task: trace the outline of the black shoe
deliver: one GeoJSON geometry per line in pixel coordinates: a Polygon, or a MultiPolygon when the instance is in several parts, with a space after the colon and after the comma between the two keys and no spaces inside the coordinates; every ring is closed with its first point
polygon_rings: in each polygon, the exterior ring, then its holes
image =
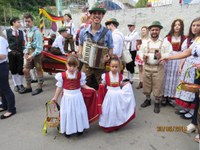
{"type": "Polygon", "coordinates": [[[11,113],[11,114],[7,116],[3,115],[5,114],[1,115],[1,119],[5,119],[10,117],[15,114],[17,113],[15,112],[11,113]]]}
{"type": "Polygon", "coordinates": [[[173,107],[175,107],[175,100],[170,98],[168,98],[168,104],[173,107]]]}
{"type": "Polygon", "coordinates": [[[19,91],[24,91],[25,89],[26,88],[22,85],[17,86],[19,87],[19,91]]]}
{"type": "Polygon", "coordinates": [[[154,111],[155,113],[159,113],[160,111],[160,104],[159,103],[155,103],[154,107],[154,111]]]}
{"type": "Polygon", "coordinates": [[[162,99],[161,101],[161,105],[164,106],[166,106],[168,103],[166,99],[162,99]]]}
{"type": "Polygon", "coordinates": [[[143,102],[140,106],[144,108],[151,105],[151,100],[147,100],[147,98],[144,102],[144,104],[143,102]]]}
{"type": "Polygon", "coordinates": [[[14,91],[17,92],[20,90],[19,86],[18,85],[14,87],[14,91]]]}
{"type": "Polygon", "coordinates": [[[37,83],[39,81],[35,80],[31,80],[31,83],[37,83]]]}
{"type": "Polygon", "coordinates": [[[72,136],[70,135],[65,134],[66,139],[67,138],[70,138],[72,136]]]}
{"type": "Polygon", "coordinates": [[[23,90],[19,90],[20,95],[21,94],[28,93],[32,92],[32,88],[24,88],[23,90]]]}
{"type": "Polygon", "coordinates": [[[42,92],[43,92],[43,90],[38,88],[37,90],[36,88],[36,90],[32,92],[32,96],[36,95],[42,92]]]}
{"type": "Polygon", "coordinates": [[[79,136],[83,135],[83,132],[77,132],[77,136],[79,136]]]}

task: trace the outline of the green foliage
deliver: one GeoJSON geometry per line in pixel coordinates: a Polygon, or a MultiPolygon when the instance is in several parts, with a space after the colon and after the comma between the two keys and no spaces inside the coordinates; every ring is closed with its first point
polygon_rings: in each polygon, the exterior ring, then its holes
{"type": "Polygon", "coordinates": [[[135,6],[136,8],[140,8],[147,7],[147,4],[148,0],[139,0],[136,4],[135,6]]]}
{"type": "Polygon", "coordinates": [[[9,20],[14,16],[16,16],[22,18],[23,14],[27,12],[30,12],[33,16],[35,20],[35,25],[39,26],[39,7],[54,6],[55,6],[55,0],[0,0],[0,12],[3,12],[1,13],[0,14],[0,25],[5,25],[9,26],[9,20]]]}

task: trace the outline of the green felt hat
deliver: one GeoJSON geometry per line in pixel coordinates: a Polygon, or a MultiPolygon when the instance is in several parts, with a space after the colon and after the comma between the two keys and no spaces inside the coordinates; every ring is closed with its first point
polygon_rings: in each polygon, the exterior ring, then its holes
{"type": "Polygon", "coordinates": [[[103,3],[97,2],[96,2],[89,11],[90,14],[96,11],[99,11],[104,13],[105,15],[106,11],[106,10],[102,4],[103,3]]]}
{"type": "Polygon", "coordinates": [[[153,21],[152,24],[147,28],[151,29],[153,27],[159,27],[161,30],[163,27],[159,21],[153,21]]]}
{"type": "Polygon", "coordinates": [[[105,25],[107,25],[111,23],[116,24],[118,27],[119,23],[115,18],[109,18],[111,19],[107,19],[105,23],[105,25]]]}
{"type": "Polygon", "coordinates": [[[59,33],[67,31],[66,27],[62,26],[63,27],[60,27],[58,31],[59,33]]]}

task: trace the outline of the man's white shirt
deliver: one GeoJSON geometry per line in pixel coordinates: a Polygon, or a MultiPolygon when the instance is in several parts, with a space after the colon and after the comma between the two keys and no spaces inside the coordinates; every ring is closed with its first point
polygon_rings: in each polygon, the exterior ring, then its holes
{"type": "Polygon", "coordinates": [[[113,50],[113,54],[118,55],[116,56],[121,57],[122,55],[123,48],[124,44],[124,37],[123,33],[118,30],[120,29],[115,29],[112,33],[114,47],[113,50]]]}
{"type": "Polygon", "coordinates": [[[126,36],[125,37],[125,41],[127,49],[129,49],[131,51],[136,51],[136,46],[137,40],[141,39],[139,32],[138,32],[135,30],[134,30],[126,36]],[[131,43],[131,47],[130,45],[131,43]]]}
{"type": "Polygon", "coordinates": [[[59,48],[62,54],[65,54],[64,47],[65,39],[62,35],[58,35],[60,36],[56,37],[55,41],[53,42],[52,47],[54,47],[59,48]]]}

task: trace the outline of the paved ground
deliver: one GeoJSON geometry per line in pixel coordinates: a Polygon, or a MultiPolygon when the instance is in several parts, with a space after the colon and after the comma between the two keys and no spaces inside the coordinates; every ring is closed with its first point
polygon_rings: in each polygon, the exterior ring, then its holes
{"type": "MultiPolygon", "coordinates": [[[[137,104],[137,117],[133,121],[123,128],[116,132],[110,133],[105,133],[98,127],[97,123],[92,125],[86,133],[80,137],[74,136],[69,139],[67,139],[58,133],[56,129],[48,129],[48,133],[45,137],[42,133],[42,127],[45,116],[45,108],[43,104],[53,96],[55,89],[55,81],[52,75],[45,75],[44,92],[36,96],[32,96],[28,94],[21,95],[15,92],[16,97],[17,115],[5,120],[0,120],[0,150],[49,150],[61,150],[65,149],[82,150],[123,150],[187,150],[198,150],[199,145],[193,141],[193,137],[197,134],[187,134],[180,132],[158,132],[159,127],[181,127],[189,124],[190,121],[179,119],[181,118],[174,113],[174,108],[170,107],[161,108],[161,112],[158,114],[153,113],[153,105],[147,108],[143,109],[139,107],[145,98],[142,93],[142,90],[136,90],[135,87],[138,84],[136,80],[134,84],[134,91],[137,104]]],[[[36,84],[34,84],[33,88],[35,88],[36,84]]],[[[11,86],[13,86],[11,80],[11,86]]]]}

